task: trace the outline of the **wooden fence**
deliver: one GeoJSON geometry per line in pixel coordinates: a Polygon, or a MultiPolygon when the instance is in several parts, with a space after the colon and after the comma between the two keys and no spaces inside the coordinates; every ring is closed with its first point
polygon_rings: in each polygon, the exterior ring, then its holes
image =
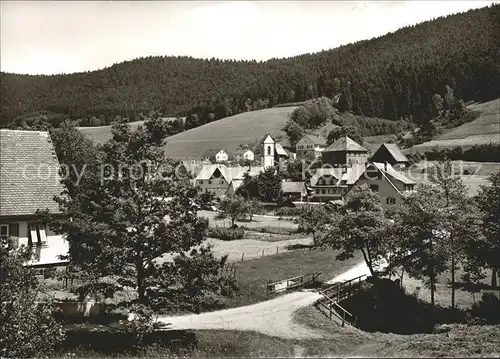
{"type": "Polygon", "coordinates": [[[341,320],[341,325],[344,327],[346,323],[350,325],[355,325],[355,317],[331,298],[325,295],[324,293],[320,292],[323,296],[316,304],[317,307],[321,307],[327,311],[327,316],[331,319],[335,317],[341,320]]]}
{"type": "Polygon", "coordinates": [[[367,274],[354,278],[344,282],[338,283],[326,288],[319,292],[322,296],[316,303],[316,307],[319,309],[326,310],[326,315],[331,319],[336,318],[340,320],[342,326],[349,325],[356,326],[357,318],[339,304],[339,302],[349,297],[359,291],[362,285],[362,281],[367,278],[367,274]]]}
{"type": "Polygon", "coordinates": [[[274,292],[296,288],[304,286],[308,284],[315,284],[317,281],[317,279],[322,272],[317,272],[315,273],[311,273],[298,276],[290,278],[275,282],[271,282],[267,284],[267,291],[271,293],[274,292]]]}
{"type": "Polygon", "coordinates": [[[320,293],[328,297],[331,297],[334,301],[339,302],[351,296],[355,292],[356,292],[361,288],[361,284],[364,279],[368,276],[365,274],[344,282],[338,283],[333,284],[333,285],[322,290],[320,293]]]}

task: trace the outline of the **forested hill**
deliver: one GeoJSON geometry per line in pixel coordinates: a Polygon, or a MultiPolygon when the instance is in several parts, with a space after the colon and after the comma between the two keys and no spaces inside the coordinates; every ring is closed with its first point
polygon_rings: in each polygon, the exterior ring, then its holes
{"type": "Polygon", "coordinates": [[[1,126],[25,126],[30,113],[32,119],[44,111],[57,114],[54,121],[64,118],[81,119],[80,125],[106,125],[116,116],[123,116],[136,121],[139,113],[157,109],[170,116],[188,116],[185,127],[190,128],[234,114],[284,103],[301,101],[321,96],[333,97],[341,92],[339,108],[368,116],[395,119],[412,117],[416,123],[427,122],[431,116],[433,94],[445,95],[445,85],[454,90],[454,95],[466,101],[485,101],[498,97],[500,85],[500,4],[423,23],[374,39],[344,46],[336,49],[284,59],[274,59],[264,62],[249,61],[205,60],[186,57],[148,57],[122,63],[97,71],[54,76],[33,76],[1,73],[1,126]]]}

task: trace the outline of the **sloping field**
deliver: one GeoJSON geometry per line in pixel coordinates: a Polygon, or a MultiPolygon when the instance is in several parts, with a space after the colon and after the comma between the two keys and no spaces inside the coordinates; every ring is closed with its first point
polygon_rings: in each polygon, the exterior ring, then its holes
{"type": "Polygon", "coordinates": [[[183,159],[200,158],[205,151],[212,149],[223,149],[230,154],[234,152],[240,144],[246,144],[253,143],[259,140],[267,133],[271,133],[281,144],[286,145],[288,141],[283,130],[290,115],[296,107],[285,107],[281,108],[272,108],[242,113],[237,115],[221,119],[217,121],[180,133],[168,138],[165,150],[168,157],[183,159]]]}
{"type": "MultiPolygon", "coordinates": [[[[297,106],[273,108],[247,112],[219,120],[175,135],[168,138],[165,149],[167,156],[180,159],[200,158],[206,150],[217,149],[223,149],[230,154],[236,150],[240,144],[246,144],[253,143],[259,140],[267,133],[271,133],[281,144],[286,145],[288,141],[283,130],[290,115],[297,106]]],[[[84,127],[78,128],[97,143],[101,143],[111,138],[111,127],[106,125],[101,127],[84,127]]],[[[137,128],[144,121],[130,122],[131,128],[137,128]]]]}
{"type": "Polygon", "coordinates": [[[451,148],[459,146],[465,148],[471,147],[476,144],[500,143],[500,98],[492,101],[484,103],[470,105],[469,109],[480,112],[480,116],[475,120],[452,129],[438,136],[431,141],[420,144],[412,147],[412,150],[421,152],[431,150],[434,146],[451,148]]]}
{"type": "MultiPolygon", "coordinates": [[[[96,126],[92,127],[78,127],[79,130],[90,138],[96,143],[103,143],[111,138],[111,126],[96,126]]],[[[130,127],[134,130],[141,125],[143,125],[144,121],[129,122],[130,127]]],[[[168,118],[164,118],[170,121],[175,119],[173,116],[168,118]]]]}
{"type": "MultiPolygon", "coordinates": [[[[103,143],[111,138],[111,126],[96,126],[94,127],[78,127],[79,130],[85,135],[92,139],[96,143],[103,143]]],[[[134,130],[138,127],[143,124],[144,121],[138,121],[129,123],[130,127],[134,130]]]]}

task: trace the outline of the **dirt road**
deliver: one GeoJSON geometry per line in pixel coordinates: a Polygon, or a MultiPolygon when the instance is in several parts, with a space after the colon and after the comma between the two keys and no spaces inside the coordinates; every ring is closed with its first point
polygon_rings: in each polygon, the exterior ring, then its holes
{"type": "MultiPolygon", "coordinates": [[[[205,313],[171,317],[164,316],[157,319],[160,323],[171,324],[167,327],[174,329],[200,329],[255,331],[269,335],[289,339],[302,339],[322,337],[322,332],[298,324],[293,321],[293,313],[300,308],[311,305],[322,296],[318,293],[313,291],[302,291],[284,295],[277,298],[252,305],[205,313]]],[[[340,282],[354,278],[364,274],[371,274],[364,262],[353,267],[342,274],[332,279],[327,283],[340,282]]]]}

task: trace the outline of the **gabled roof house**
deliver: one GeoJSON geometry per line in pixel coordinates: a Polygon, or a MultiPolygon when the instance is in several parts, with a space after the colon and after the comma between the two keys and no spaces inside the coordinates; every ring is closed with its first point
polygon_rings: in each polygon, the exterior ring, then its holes
{"type": "Polygon", "coordinates": [[[363,164],[367,162],[368,158],[368,150],[347,136],[343,136],[338,139],[333,143],[322,151],[322,159],[323,163],[327,163],[333,165],[359,164],[363,164]]]}
{"type": "Polygon", "coordinates": [[[234,191],[240,186],[244,177],[245,173],[247,173],[251,176],[256,176],[262,171],[262,167],[257,167],[233,166],[229,167],[222,164],[211,164],[209,165],[205,165],[194,180],[194,185],[198,187],[198,192],[211,192],[218,196],[222,196],[229,193],[226,192],[231,185],[234,191]]]}
{"type": "Polygon", "coordinates": [[[64,188],[60,181],[60,165],[48,132],[42,131],[28,131],[0,129],[0,235],[12,238],[14,247],[21,245],[25,245],[33,249],[34,257],[29,264],[34,265],[54,265],[66,263],[59,259],[59,255],[66,255],[70,246],[63,236],[57,235],[37,221],[35,213],[38,209],[43,210],[48,209],[51,214],[64,220],[53,196],[60,196],[64,188]]]}
{"type": "Polygon", "coordinates": [[[326,148],[327,142],[325,138],[321,136],[316,135],[306,134],[297,142],[296,146],[296,150],[297,158],[301,159],[305,159],[309,154],[315,157],[319,157],[324,149],[326,148]]]}
{"type": "Polygon", "coordinates": [[[381,205],[386,209],[391,209],[402,202],[404,196],[412,192],[416,183],[416,182],[408,178],[400,172],[395,169],[388,163],[370,162],[366,167],[366,169],[355,184],[357,185],[368,184],[372,190],[378,194],[381,200],[381,205]]]}
{"type": "Polygon", "coordinates": [[[383,143],[372,156],[371,161],[376,162],[382,163],[386,162],[394,166],[406,167],[409,163],[408,158],[402,153],[400,149],[396,144],[392,143],[383,143]]]}

